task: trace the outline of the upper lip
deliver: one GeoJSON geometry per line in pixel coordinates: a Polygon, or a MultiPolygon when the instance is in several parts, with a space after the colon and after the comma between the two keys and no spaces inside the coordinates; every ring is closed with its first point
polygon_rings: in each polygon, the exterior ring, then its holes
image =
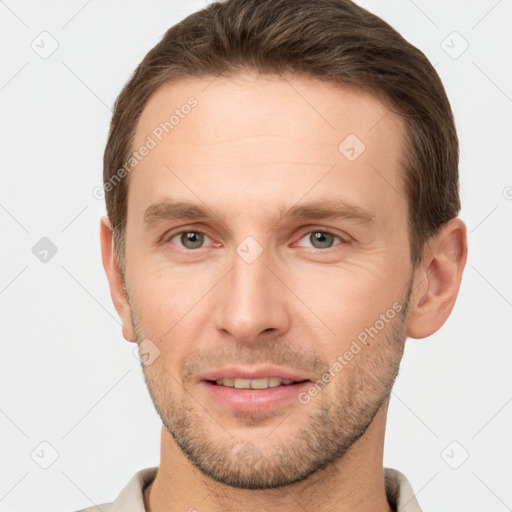
{"type": "Polygon", "coordinates": [[[200,380],[213,381],[226,378],[259,379],[271,377],[275,377],[283,379],[287,379],[296,382],[310,380],[308,377],[295,371],[277,367],[269,366],[250,369],[238,367],[229,367],[213,370],[200,376],[200,380]]]}

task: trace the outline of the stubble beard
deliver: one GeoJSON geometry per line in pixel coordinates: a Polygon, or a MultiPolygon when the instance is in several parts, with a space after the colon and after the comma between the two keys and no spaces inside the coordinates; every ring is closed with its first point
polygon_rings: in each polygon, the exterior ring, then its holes
{"type": "MultiPolygon", "coordinates": [[[[178,387],[177,378],[160,364],[142,367],[146,383],[154,405],[165,427],[188,460],[204,474],[216,481],[235,488],[246,489],[270,489],[290,485],[304,480],[343,457],[348,451],[365,433],[380,409],[388,400],[398,372],[406,338],[405,329],[411,292],[410,288],[403,301],[401,310],[386,329],[361,350],[341,373],[349,372],[348,376],[334,378],[322,392],[304,406],[298,402],[284,419],[272,411],[265,413],[237,413],[238,424],[244,427],[241,434],[232,434],[232,428],[223,429],[221,420],[214,413],[208,403],[201,403],[194,395],[194,388],[188,386],[200,359],[183,369],[178,397],[168,384],[178,387]],[[274,426],[266,436],[256,435],[252,429],[273,421],[274,426]]],[[[281,353],[283,345],[278,342],[262,352],[272,354],[269,358],[262,358],[260,349],[252,349],[251,360],[278,363],[290,359],[291,352],[281,353]]],[[[138,345],[145,337],[136,313],[132,306],[132,320],[138,345]]],[[[320,368],[320,359],[314,359],[308,367],[320,368]]]]}

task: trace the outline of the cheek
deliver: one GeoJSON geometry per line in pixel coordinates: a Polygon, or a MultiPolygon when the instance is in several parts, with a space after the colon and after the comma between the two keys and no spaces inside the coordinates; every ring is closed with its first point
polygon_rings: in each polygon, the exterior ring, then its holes
{"type": "Polygon", "coordinates": [[[194,334],[190,330],[198,327],[193,320],[202,309],[201,304],[208,294],[214,293],[214,286],[222,272],[213,268],[204,268],[200,269],[193,265],[172,265],[167,262],[161,264],[153,262],[146,265],[141,265],[136,269],[133,261],[130,275],[135,277],[129,280],[129,292],[134,309],[147,337],[153,337],[157,340],[165,340],[172,339],[174,343],[182,337],[188,338],[194,334]]]}
{"type": "Polygon", "coordinates": [[[299,272],[289,274],[290,282],[294,283],[293,289],[295,293],[309,310],[308,314],[324,336],[319,337],[318,341],[329,347],[335,346],[340,349],[366,328],[372,326],[397,301],[401,300],[402,283],[388,273],[374,268],[370,271],[362,268],[321,267],[317,266],[303,269],[299,272]],[[337,343],[332,344],[335,338],[337,343]]]}

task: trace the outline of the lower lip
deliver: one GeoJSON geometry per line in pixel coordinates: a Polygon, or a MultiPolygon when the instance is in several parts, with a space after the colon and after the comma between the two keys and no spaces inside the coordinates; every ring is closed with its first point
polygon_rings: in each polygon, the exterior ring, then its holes
{"type": "Polygon", "coordinates": [[[253,412],[268,411],[293,400],[297,400],[298,394],[310,385],[311,381],[306,381],[298,383],[286,385],[282,385],[265,389],[238,389],[214,384],[208,381],[202,381],[201,383],[213,399],[224,406],[234,411],[247,412],[253,412]]]}

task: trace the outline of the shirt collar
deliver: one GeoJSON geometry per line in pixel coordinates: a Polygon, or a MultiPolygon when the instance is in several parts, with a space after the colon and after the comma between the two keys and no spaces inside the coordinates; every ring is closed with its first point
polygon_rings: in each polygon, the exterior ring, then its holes
{"type": "MultiPolygon", "coordinates": [[[[144,488],[156,477],[158,467],[153,467],[138,471],[130,480],[112,504],[111,512],[145,512],[143,492],[144,488]]],[[[393,512],[421,512],[421,509],[416,499],[412,488],[406,477],[400,471],[390,468],[384,468],[385,484],[387,498],[393,512]]]]}

